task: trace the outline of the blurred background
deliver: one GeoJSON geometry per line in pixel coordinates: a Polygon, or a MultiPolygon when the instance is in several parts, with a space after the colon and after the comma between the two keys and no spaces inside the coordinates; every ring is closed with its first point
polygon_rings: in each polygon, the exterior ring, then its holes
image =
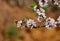
{"type": "MultiPolygon", "coordinates": [[[[26,17],[29,18],[34,19],[37,23],[37,25],[41,25],[42,27],[43,23],[44,22],[38,23],[36,19],[37,17],[36,13],[31,10],[30,8],[31,4],[35,1],[33,0],[0,0],[0,41],[60,41],[60,26],[57,27],[57,28],[46,30],[48,29],[41,27],[42,28],[37,28],[29,29],[25,28],[19,29],[21,28],[16,28],[16,24],[15,21],[18,20],[22,20],[26,18],[26,17]],[[12,38],[10,37],[13,36],[12,38]],[[11,28],[12,27],[14,28],[11,28]],[[11,35],[11,33],[12,33],[12,34],[11,35]],[[14,35],[15,35],[15,36],[14,37],[14,35]],[[9,36],[9,37],[8,38],[8,36],[9,36]]],[[[57,12],[54,11],[54,12],[50,10],[50,7],[48,11],[46,11],[46,15],[48,19],[49,16],[55,19],[55,21],[60,14],[60,10],[57,10],[57,12]]],[[[39,1],[37,0],[36,0],[37,2],[39,1]]],[[[49,0],[49,2],[50,2],[50,1],[49,0]]]]}

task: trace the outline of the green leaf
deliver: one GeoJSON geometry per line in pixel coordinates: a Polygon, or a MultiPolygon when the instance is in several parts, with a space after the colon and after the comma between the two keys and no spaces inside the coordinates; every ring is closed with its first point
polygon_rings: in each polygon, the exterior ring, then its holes
{"type": "Polygon", "coordinates": [[[37,4],[34,2],[32,2],[31,7],[32,8],[37,4]]]}
{"type": "Polygon", "coordinates": [[[45,10],[48,10],[48,7],[41,7],[45,10]]]}

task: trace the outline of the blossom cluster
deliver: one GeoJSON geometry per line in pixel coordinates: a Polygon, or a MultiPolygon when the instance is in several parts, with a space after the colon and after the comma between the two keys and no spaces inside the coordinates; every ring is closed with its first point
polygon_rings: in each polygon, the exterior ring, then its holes
{"type": "MultiPolygon", "coordinates": [[[[32,30],[33,27],[37,27],[36,22],[32,19],[27,19],[25,23],[25,25],[27,28],[31,28],[32,30]]],[[[16,23],[18,28],[24,27],[23,26],[24,22],[22,20],[18,20],[20,21],[16,21],[18,22],[16,23]]]]}
{"type": "MultiPolygon", "coordinates": [[[[60,15],[57,19],[57,21],[56,21],[52,18],[51,17],[47,18],[44,24],[47,29],[49,29],[57,27],[57,23],[58,24],[60,25],[60,15]]],[[[35,28],[37,27],[37,26],[36,22],[32,19],[27,19],[25,23],[25,26],[28,28],[32,28],[30,29],[35,28]]],[[[17,27],[20,28],[22,27],[24,23],[22,22],[24,21],[21,20],[17,21],[17,27]]]]}
{"type": "MultiPolygon", "coordinates": [[[[46,0],[42,1],[43,0],[39,0],[39,4],[42,8],[43,7],[50,5],[47,3],[50,1],[46,0]]],[[[54,5],[56,5],[60,6],[60,0],[50,0],[52,1],[54,5]]]]}
{"type": "MultiPolygon", "coordinates": [[[[35,5],[33,9],[34,9],[34,12],[35,10],[38,16],[37,19],[38,22],[42,22],[44,23],[43,27],[44,26],[49,29],[57,27],[57,25],[60,25],[60,15],[57,19],[57,21],[56,21],[52,18],[51,17],[47,18],[46,17],[45,13],[47,12],[41,7],[47,7],[48,5],[48,0],[45,0],[45,2],[42,2],[42,0],[39,0],[39,8],[38,5],[35,5]],[[43,20],[44,20],[45,21],[43,21],[43,20]]],[[[31,28],[31,29],[35,27],[37,27],[37,26],[36,22],[32,19],[28,19],[25,21],[25,25],[24,26],[28,27],[26,28],[31,28]]],[[[23,26],[24,22],[22,20],[18,20],[20,21],[17,21],[17,27],[20,28],[23,26]]],[[[54,3],[55,5],[59,5],[60,6],[59,2],[60,4],[60,0],[58,3],[56,0],[54,0],[55,2],[54,3]]]]}

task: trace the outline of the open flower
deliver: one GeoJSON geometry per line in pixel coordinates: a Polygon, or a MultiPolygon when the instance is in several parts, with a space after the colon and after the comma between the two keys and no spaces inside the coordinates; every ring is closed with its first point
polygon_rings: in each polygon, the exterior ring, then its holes
{"type": "Polygon", "coordinates": [[[48,0],[43,0],[46,2],[42,2],[42,0],[39,0],[39,5],[42,7],[44,7],[48,5],[48,0]]]}
{"type": "Polygon", "coordinates": [[[28,22],[26,23],[27,27],[33,29],[31,28],[36,27],[36,22],[33,21],[35,20],[30,19],[26,21],[28,22]]]}
{"type": "Polygon", "coordinates": [[[56,23],[54,19],[49,17],[49,18],[46,19],[45,27],[49,29],[56,27],[58,26],[56,26],[57,22],[56,23]]]}
{"type": "Polygon", "coordinates": [[[59,25],[60,23],[60,15],[57,20],[58,22],[59,25]]]}
{"type": "Polygon", "coordinates": [[[22,20],[18,21],[17,22],[17,27],[21,27],[22,25],[22,20]]]}
{"type": "Polygon", "coordinates": [[[45,19],[46,19],[45,13],[40,13],[37,19],[39,21],[37,22],[41,22],[45,19]]]}

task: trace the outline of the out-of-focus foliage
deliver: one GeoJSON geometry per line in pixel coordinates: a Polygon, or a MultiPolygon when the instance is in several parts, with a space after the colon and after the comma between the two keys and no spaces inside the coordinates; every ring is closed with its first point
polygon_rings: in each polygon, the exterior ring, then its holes
{"type": "Polygon", "coordinates": [[[30,8],[33,12],[37,12],[33,10],[35,5],[37,4],[34,2],[33,1],[30,7],[30,8]]]}
{"type": "Polygon", "coordinates": [[[10,26],[7,30],[6,33],[9,39],[10,38],[16,38],[18,34],[18,33],[15,27],[14,26],[10,26]]]}
{"type": "Polygon", "coordinates": [[[34,2],[32,2],[31,7],[32,8],[37,4],[34,2]]]}

